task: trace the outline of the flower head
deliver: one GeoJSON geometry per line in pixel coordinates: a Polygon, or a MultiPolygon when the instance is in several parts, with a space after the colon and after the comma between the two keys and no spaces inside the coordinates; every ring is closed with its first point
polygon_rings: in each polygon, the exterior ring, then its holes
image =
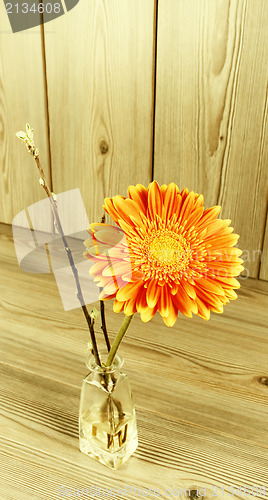
{"type": "Polygon", "coordinates": [[[240,237],[234,233],[229,220],[217,219],[221,208],[217,205],[204,211],[203,196],[185,189],[181,193],[174,183],[160,186],[154,180],[147,188],[140,184],[128,187],[128,198],[117,196],[105,199],[104,208],[119,228],[102,224],[92,224],[89,233],[91,238],[85,242],[87,249],[84,255],[95,262],[90,271],[98,285],[102,288],[100,299],[114,298],[114,312],[124,311],[127,316],[139,312],[143,321],[149,321],[158,310],[168,327],[175,323],[179,311],[190,318],[193,313],[207,320],[210,316],[210,310],[221,314],[224,305],[238,296],[233,290],[241,286],[235,278],[243,270],[242,261],[239,257],[242,251],[234,247],[240,237]]]}

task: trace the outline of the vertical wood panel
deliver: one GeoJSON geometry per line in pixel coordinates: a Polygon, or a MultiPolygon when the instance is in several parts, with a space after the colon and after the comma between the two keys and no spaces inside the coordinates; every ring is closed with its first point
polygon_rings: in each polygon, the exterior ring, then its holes
{"type": "Polygon", "coordinates": [[[263,280],[264,280],[268,281],[268,219],[267,217],[265,234],[263,249],[261,262],[259,278],[263,280]]]}
{"type": "Polygon", "coordinates": [[[45,25],[45,39],[50,123],[53,189],[56,193],[79,186],[90,221],[99,220],[103,212],[102,206],[104,197],[119,194],[126,196],[128,184],[147,183],[151,180],[152,132],[153,47],[154,25],[154,0],[132,0],[81,0],[77,6],[63,17],[53,21],[53,33],[48,33],[49,25],[45,25]]]}
{"type": "Polygon", "coordinates": [[[24,130],[27,121],[34,128],[36,141],[42,157],[44,168],[49,180],[48,151],[47,142],[46,113],[46,107],[43,76],[41,35],[39,27],[17,33],[12,32],[3,2],[0,2],[0,138],[1,142],[0,151],[0,222],[11,223],[14,216],[21,210],[44,197],[43,191],[40,187],[36,170],[33,159],[28,155],[24,146],[14,134],[19,130],[24,130]]]}
{"type": "Polygon", "coordinates": [[[268,151],[266,130],[267,100],[266,90],[268,73],[267,48],[268,5],[265,0],[252,1],[220,0],[159,0],[156,93],[155,178],[164,183],[175,181],[181,188],[186,187],[204,194],[206,207],[220,203],[222,207],[221,217],[231,218],[236,231],[241,235],[239,246],[245,250],[245,266],[251,277],[258,277],[259,255],[257,250],[261,248],[266,214],[267,172],[268,151]]]}

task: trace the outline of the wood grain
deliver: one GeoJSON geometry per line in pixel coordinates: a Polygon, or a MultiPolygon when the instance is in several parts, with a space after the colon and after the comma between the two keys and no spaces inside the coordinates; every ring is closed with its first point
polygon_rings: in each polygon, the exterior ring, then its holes
{"type": "Polygon", "coordinates": [[[268,259],[268,217],[267,217],[265,233],[264,241],[263,246],[262,256],[261,261],[259,278],[264,280],[268,281],[268,263],[267,265],[268,259]]]}
{"type": "MultiPolygon", "coordinates": [[[[0,438],[1,500],[53,499],[60,498],[59,492],[75,499],[75,490],[90,489],[87,498],[125,498],[121,493],[92,495],[96,488],[106,489],[132,487],[126,498],[137,498],[133,488],[160,490],[159,498],[185,498],[180,489],[190,489],[192,500],[196,497],[197,488],[206,488],[205,499],[247,498],[244,494],[227,495],[230,486],[268,486],[268,439],[266,427],[268,379],[267,366],[268,344],[267,328],[268,316],[268,283],[261,281],[243,278],[238,299],[226,306],[222,315],[213,314],[209,322],[196,318],[190,319],[180,315],[174,328],[167,328],[158,314],[148,323],[142,323],[139,317],[135,316],[120,349],[125,361],[124,369],[129,376],[136,405],[139,435],[139,446],[133,457],[118,471],[111,471],[81,453],[78,444],[78,418],[81,381],[86,374],[85,351],[88,335],[85,323],[80,310],[64,312],[53,276],[23,273],[17,265],[9,226],[0,225],[0,309],[1,331],[0,345],[1,357],[1,415],[0,438]],[[163,492],[168,489],[176,492],[170,495],[163,492]]],[[[112,313],[112,303],[108,301],[106,307],[109,333],[113,338],[122,320],[122,314],[112,313]]],[[[104,347],[98,322],[96,329],[99,345],[104,347]]],[[[256,498],[267,498],[259,492],[256,498]]]]}
{"type": "Polygon", "coordinates": [[[45,25],[45,47],[42,43],[40,27],[13,34],[2,3],[0,26],[0,108],[1,129],[0,170],[1,221],[10,223],[17,212],[44,197],[33,162],[15,136],[16,131],[23,128],[27,120],[33,126],[43,165],[49,180],[51,139],[53,187],[58,193],[79,186],[90,221],[101,219],[103,197],[118,194],[126,195],[128,184],[148,183],[153,175],[160,183],[174,181],[182,188],[186,186],[204,194],[206,207],[219,203],[223,206],[222,217],[231,218],[236,231],[241,235],[239,246],[244,249],[245,274],[268,280],[268,242],[264,237],[267,208],[267,85],[268,67],[266,63],[268,9],[266,0],[221,0],[197,2],[193,0],[159,0],[157,33],[155,25],[156,2],[152,0],[106,1],[80,0],[79,4],[67,14],[45,25]],[[155,135],[155,162],[152,170],[154,97],[153,92],[156,83],[155,135]],[[157,41],[157,72],[154,80],[154,52],[157,41]],[[260,260],[263,241],[262,263],[260,260]]]}
{"type": "Polygon", "coordinates": [[[155,159],[154,176],[161,183],[176,182],[181,188],[185,187],[204,194],[206,207],[222,204],[222,218],[231,218],[237,233],[241,235],[239,246],[245,250],[246,264],[246,273],[255,278],[258,274],[266,215],[268,142],[267,137],[267,81],[268,73],[267,56],[268,42],[267,38],[268,6],[266,1],[206,0],[202,2],[178,0],[159,0],[157,50],[155,145],[155,159]]]}
{"type": "Polygon", "coordinates": [[[15,135],[18,130],[25,130],[25,126],[28,121],[34,130],[35,141],[39,148],[48,181],[50,182],[46,114],[46,100],[43,73],[42,48],[40,27],[13,34],[5,10],[4,2],[0,2],[0,137],[1,141],[0,154],[0,218],[1,222],[11,223],[14,216],[20,211],[44,197],[38,181],[39,177],[33,160],[27,153],[26,148],[15,135]]]}
{"type": "Polygon", "coordinates": [[[103,212],[102,205],[105,197],[118,194],[125,196],[129,184],[143,183],[148,184],[151,179],[152,149],[152,117],[154,0],[104,1],[80,0],[79,4],[69,13],[62,17],[53,21],[53,33],[48,32],[49,25],[45,25],[45,38],[49,108],[53,180],[53,190],[57,192],[79,187],[91,222],[99,221],[103,212]]]}

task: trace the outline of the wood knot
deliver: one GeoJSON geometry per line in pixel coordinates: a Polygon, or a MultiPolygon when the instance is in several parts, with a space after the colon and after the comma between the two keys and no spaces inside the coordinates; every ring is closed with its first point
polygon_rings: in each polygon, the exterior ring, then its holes
{"type": "Polygon", "coordinates": [[[264,385],[268,386],[268,378],[267,376],[263,376],[258,378],[258,382],[264,385]]]}
{"type": "Polygon", "coordinates": [[[109,148],[109,147],[106,141],[104,140],[102,140],[99,145],[100,152],[103,156],[104,155],[108,152],[109,148]]]}
{"type": "Polygon", "coordinates": [[[222,141],[224,140],[224,136],[222,134],[220,137],[221,142],[222,141]]]}

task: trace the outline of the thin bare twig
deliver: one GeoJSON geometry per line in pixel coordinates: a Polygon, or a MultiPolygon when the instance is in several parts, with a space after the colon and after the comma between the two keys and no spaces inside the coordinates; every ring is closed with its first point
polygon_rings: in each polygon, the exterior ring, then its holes
{"type": "Polygon", "coordinates": [[[104,302],[105,301],[101,300],[100,301],[101,320],[102,324],[101,326],[107,346],[108,354],[111,348],[106,326],[105,311],[104,302]]]}
{"type": "MultiPolygon", "coordinates": [[[[104,300],[100,300],[100,304],[101,320],[101,326],[104,336],[108,352],[108,354],[111,348],[110,340],[109,339],[106,325],[105,312],[104,300]]],[[[105,213],[104,213],[101,219],[101,223],[105,223],[105,217],[106,219],[105,213]]]]}
{"type": "Polygon", "coordinates": [[[23,131],[16,134],[26,145],[28,150],[33,156],[35,160],[37,168],[41,176],[39,181],[49,199],[55,225],[62,239],[64,246],[75,280],[77,291],[77,297],[79,301],[86,320],[88,325],[93,349],[93,353],[97,364],[101,366],[101,364],[97,347],[94,329],[94,322],[91,318],[85,305],[80,283],[77,269],[75,265],[71,251],[69,247],[63,231],[57,207],[56,196],[51,192],[46,180],[46,178],[39,157],[39,152],[34,145],[32,131],[27,123],[26,128],[26,135],[23,131]]]}

